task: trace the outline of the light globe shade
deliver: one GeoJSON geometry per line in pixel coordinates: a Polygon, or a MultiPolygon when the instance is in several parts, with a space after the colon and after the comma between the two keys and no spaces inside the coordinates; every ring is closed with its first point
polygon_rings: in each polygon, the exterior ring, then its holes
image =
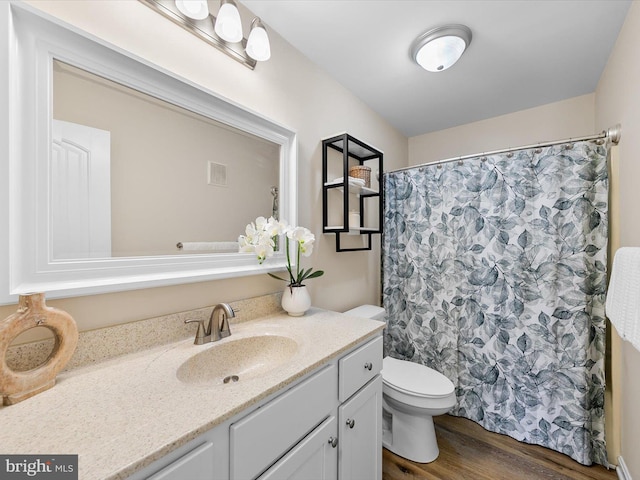
{"type": "Polygon", "coordinates": [[[465,42],[461,38],[453,36],[446,36],[432,40],[421,47],[416,54],[416,62],[425,69],[429,71],[436,72],[446,70],[458,61],[465,49],[465,42]]]}
{"type": "Polygon", "coordinates": [[[214,28],[216,34],[225,41],[235,43],[241,41],[243,37],[242,30],[242,26],[239,12],[235,4],[231,1],[228,0],[223,1],[217,16],[214,28]]]}
{"type": "Polygon", "coordinates": [[[269,59],[271,55],[270,44],[266,30],[258,18],[252,22],[252,27],[247,41],[246,50],[247,55],[257,61],[265,61],[269,59]]]}
{"type": "Polygon", "coordinates": [[[419,37],[414,43],[412,49],[412,55],[415,61],[423,68],[432,72],[439,72],[448,69],[458,61],[471,41],[471,31],[466,27],[462,25],[450,25],[452,26],[439,27],[429,31],[419,37]]]}
{"type": "Polygon", "coordinates": [[[184,15],[192,19],[198,20],[202,20],[208,17],[209,13],[207,2],[206,0],[176,0],[175,4],[179,11],[184,15]]]}

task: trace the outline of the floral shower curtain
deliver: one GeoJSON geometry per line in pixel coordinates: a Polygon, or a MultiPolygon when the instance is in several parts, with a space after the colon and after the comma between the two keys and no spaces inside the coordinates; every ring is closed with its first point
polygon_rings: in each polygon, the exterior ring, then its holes
{"type": "Polygon", "coordinates": [[[456,387],[457,404],[450,413],[472,419],[487,429],[529,443],[542,445],[566,454],[585,465],[596,463],[607,465],[604,436],[604,391],[605,317],[608,187],[606,146],[581,141],[572,145],[553,146],[411,169],[385,174],[385,219],[383,245],[383,302],[389,316],[385,338],[385,355],[424,364],[446,375],[456,387]]]}

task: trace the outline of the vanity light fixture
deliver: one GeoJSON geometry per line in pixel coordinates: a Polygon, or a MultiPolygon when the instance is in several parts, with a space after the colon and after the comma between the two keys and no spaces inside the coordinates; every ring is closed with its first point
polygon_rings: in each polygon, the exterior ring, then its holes
{"type": "Polygon", "coordinates": [[[221,0],[221,6],[217,18],[209,13],[207,0],[138,0],[141,2],[196,36],[225,53],[249,68],[254,69],[257,61],[265,61],[269,59],[271,54],[269,39],[266,29],[258,17],[254,18],[248,39],[243,38],[241,19],[236,3],[232,0],[221,0]]]}
{"type": "Polygon", "coordinates": [[[256,17],[252,22],[249,36],[247,42],[246,51],[249,56],[257,61],[265,61],[269,59],[271,55],[270,44],[266,30],[260,19],[256,17]]]}
{"type": "Polygon", "coordinates": [[[233,0],[221,0],[221,6],[218,12],[218,16],[215,21],[215,31],[217,35],[227,42],[240,42],[243,38],[242,27],[240,15],[237,6],[233,0]]]}
{"type": "Polygon", "coordinates": [[[209,14],[208,4],[206,0],[176,0],[175,2],[176,6],[181,13],[186,16],[192,19],[198,20],[202,20],[206,18],[209,14]]]}
{"type": "Polygon", "coordinates": [[[451,24],[432,29],[421,35],[413,42],[411,49],[411,57],[423,68],[432,72],[438,72],[443,71],[449,68],[457,62],[471,42],[472,36],[472,32],[467,26],[455,24],[451,24]]]}

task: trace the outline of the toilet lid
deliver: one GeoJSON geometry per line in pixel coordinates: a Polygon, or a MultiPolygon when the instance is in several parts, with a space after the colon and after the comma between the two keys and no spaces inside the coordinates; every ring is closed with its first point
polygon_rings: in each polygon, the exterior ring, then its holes
{"type": "Polygon", "coordinates": [[[383,358],[383,369],[382,374],[384,383],[395,389],[416,395],[428,397],[445,397],[451,395],[454,391],[454,385],[447,377],[436,371],[423,365],[390,357],[383,358]]]}

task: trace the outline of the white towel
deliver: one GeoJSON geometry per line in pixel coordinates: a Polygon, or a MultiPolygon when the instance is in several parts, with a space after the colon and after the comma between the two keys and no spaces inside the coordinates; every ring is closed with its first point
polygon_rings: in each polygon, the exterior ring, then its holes
{"type": "Polygon", "coordinates": [[[181,242],[178,244],[178,248],[184,251],[222,251],[237,252],[239,248],[238,242],[228,241],[230,242],[181,242]]]}
{"type": "Polygon", "coordinates": [[[617,250],[613,263],[606,301],[606,314],[622,338],[632,343],[634,347],[640,351],[640,247],[625,247],[617,250]]]}
{"type": "MultiPolygon", "coordinates": [[[[349,176],[348,179],[349,184],[353,186],[363,187],[366,183],[364,179],[362,179],[354,177],[349,176]]],[[[331,182],[333,183],[337,183],[342,182],[344,177],[338,177],[331,182]]]]}

